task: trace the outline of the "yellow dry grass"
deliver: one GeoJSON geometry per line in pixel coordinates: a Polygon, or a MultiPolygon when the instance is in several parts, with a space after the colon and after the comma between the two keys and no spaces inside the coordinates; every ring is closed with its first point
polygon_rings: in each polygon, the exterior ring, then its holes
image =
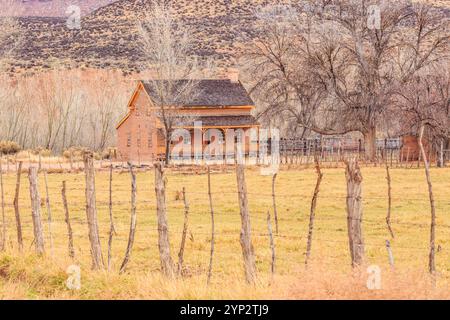
{"type": "MultiPolygon", "coordinates": [[[[190,207],[189,230],[185,253],[185,278],[176,280],[166,280],[160,275],[158,253],[153,172],[138,172],[138,227],[131,260],[127,273],[119,276],[118,271],[127,244],[129,221],[130,178],[127,172],[115,174],[113,180],[114,215],[117,231],[113,244],[113,263],[111,271],[94,272],[90,270],[90,256],[84,205],[84,174],[49,174],[51,208],[53,216],[54,250],[50,251],[48,238],[46,257],[38,257],[33,254],[31,213],[27,177],[23,176],[20,203],[26,250],[20,255],[17,251],[14,215],[12,204],[15,179],[13,173],[5,176],[6,211],[8,224],[8,247],[6,253],[0,253],[0,299],[139,299],[340,299],[395,298],[404,299],[427,298],[450,299],[448,288],[450,271],[449,254],[450,228],[449,169],[432,169],[437,215],[437,275],[435,285],[427,272],[430,212],[427,189],[423,169],[391,169],[393,200],[392,216],[395,239],[391,239],[385,225],[387,188],[384,168],[363,168],[364,219],[363,228],[366,245],[366,263],[379,265],[382,271],[382,290],[367,290],[366,283],[368,275],[365,268],[355,271],[351,270],[347,239],[345,203],[346,191],[344,169],[325,169],[318,202],[310,267],[305,271],[304,261],[310,202],[316,179],[314,168],[283,170],[279,173],[276,186],[280,233],[275,237],[276,253],[276,275],[272,278],[270,274],[270,253],[266,217],[268,209],[272,214],[271,177],[261,176],[257,169],[248,169],[246,173],[254,244],[259,281],[256,286],[249,286],[244,283],[241,249],[239,243],[240,219],[236,191],[236,178],[233,172],[212,174],[213,201],[216,214],[216,245],[211,286],[206,287],[206,272],[208,267],[210,244],[210,220],[206,175],[168,172],[168,189],[167,196],[172,255],[176,262],[183,222],[183,200],[177,200],[177,193],[185,186],[190,207]],[[75,238],[76,260],[71,262],[67,254],[67,239],[60,190],[62,180],[67,180],[69,206],[75,238]],[[82,286],[80,291],[68,290],[65,285],[67,267],[73,263],[81,267],[82,286]],[[395,261],[395,270],[389,267],[385,245],[386,238],[391,240],[395,261]]],[[[98,173],[96,182],[100,231],[105,260],[109,225],[108,208],[108,173],[98,173]]],[[[40,176],[41,198],[45,197],[44,178],[40,176]]],[[[42,214],[45,221],[47,214],[43,201],[42,214]]]]}

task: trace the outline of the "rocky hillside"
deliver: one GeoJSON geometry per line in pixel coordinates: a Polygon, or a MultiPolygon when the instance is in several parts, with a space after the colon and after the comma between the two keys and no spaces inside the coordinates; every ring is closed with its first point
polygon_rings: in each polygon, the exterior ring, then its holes
{"type": "MultiPolygon", "coordinates": [[[[78,6],[80,9],[80,13],[84,16],[89,14],[99,8],[118,0],[15,0],[17,8],[18,9],[11,13],[16,16],[43,17],[65,17],[68,6],[78,6]]],[[[3,14],[0,11],[0,16],[3,14]]]]}
{"type": "MultiPolygon", "coordinates": [[[[122,69],[125,73],[132,73],[140,69],[143,59],[138,46],[136,24],[150,7],[150,0],[83,0],[84,6],[82,10],[85,14],[82,18],[80,30],[69,30],[66,25],[66,18],[60,15],[62,8],[48,11],[46,17],[37,16],[39,4],[35,6],[33,11],[28,10],[29,14],[20,18],[21,26],[26,29],[25,44],[12,65],[12,72],[35,71],[50,68],[55,62],[79,66],[122,69]],[[93,11],[94,7],[100,7],[93,11]]],[[[211,56],[223,66],[234,65],[240,46],[256,38],[255,11],[258,7],[271,3],[280,3],[284,0],[172,0],[172,5],[176,12],[176,16],[189,30],[195,40],[195,54],[211,56]]],[[[27,0],[40,2],[43,0],[27,0]]],[[[44,3],[52,0],[44,0],[44,3]]]]}

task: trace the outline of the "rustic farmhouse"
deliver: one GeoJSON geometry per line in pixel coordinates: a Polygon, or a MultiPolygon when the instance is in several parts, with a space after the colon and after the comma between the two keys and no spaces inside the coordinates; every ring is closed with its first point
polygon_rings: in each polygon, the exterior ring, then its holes
{"type": "MultiPolygon", "coordinates": [[[[175,110],[187,120],[179,126],[189,131],[190,137],[183,138],[187,144],[200,134],[202,147],[207,145],[212,141],[208,137],[208,129],[218,129],[225,137],[230,129],[244,133],[251,129],[259,129],[259,124],[251,114],[255,107],[254,103],[240,81],[236,79],[222,79],[218,80],[198,80],[195,89],[199,93],[181,101],[175,110]],[[201,129],[196,126],[200,121],[201,129]]],[[[162,124],[155,101],[156,97],[152,86],[146,81],[139,81],[135,90],[128,104],[128,112],[116,127],[118,138],[118,154],[125,161],[155,161],[164,157],[166,149],[166,142],[162,124]]],[[[245,147],[248,152],[249,138],[245,136],[245,147]]]]}

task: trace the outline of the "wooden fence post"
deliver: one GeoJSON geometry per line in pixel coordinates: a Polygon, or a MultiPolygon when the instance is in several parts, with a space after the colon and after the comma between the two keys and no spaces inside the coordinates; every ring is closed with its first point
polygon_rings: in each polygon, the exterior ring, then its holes
{"type": "Polygon", "coordinates": [[[65,217],[65,222],[67,226],[68,236],[68,245],[69,257],[73,259],[75,258],[75,253],[73,243],[73,234],[71,225],[70,220],[69,212],[66,194],[66,181],[63,181],[62,184],[61,195],[62,193],[62,200],[64,209],[65,217]]]}
{"type": "Polygon", "coordinates": [[[419,141],[419,145],[425,166],[425,170],[427,183],[428,187],[429,197],[431,212],[430,237],[430,241],[429,264],[429,273],[434,274],[436,270],[435,263],[435,237],[436,219],[435,204],[433,192],[433,188],[431,179],[429,162],[427,158],[423,144],[424,124],[422,124],[420,130],[419,141]]]}
{"type": "Polygon", "coordinates": [[[254,253],[254,249],[251,240],[251,229],[249,212],[246,186],[244,168],[243,164],[236,164],[236,171],[238,191],[239,206],[240,208],[241,224],[240,241],[242,249],[245,269],[246,282],[253,284],[256,282],[256,269],[254,253]]]}
{"type": "Polygon", "coordinates": [[[166,204],[166,200],[165,191],[166,183],[164,175],[164,167],[162,163],[155,163],[155,189],[157,204],[158,232],[158,244],[162,271],[165,276],[171,278],[175,275],[174,264],[170,252],[170,246],[168,224],[167,219],[166,204]]]}
{"type": "Polygon", "coordinates": [[[268,210],[267,215],[267,221],[269,238],[269,242],[271,250],[272,255],[271,256],[271,270],[272,278],[275,273],[275,260],[276,262],[275,248],[273,236],[271,221],[270,213],[268,210]]]}
{"type": "Polygon", "coordinates": [[[182,236],[179,253],[178,254],[178,260],[177,273],[179,277],[182,273],[183,261],[185,244],[187,233],[188,226],[189,206],[188,200],[187,200],[185,188],[183,187],[182,193],[183,197],[184,205],[184,222],[183,227],[182,236]]]}
{"type": "Polygon", "coordinates": [[[352,261],[352,267],[358,266],[363,263],[364,255],[364,245],[362,231],[362,217],[363,213],[362,204],[362,185],[361,187],[362,177],[358,163],[354,158],[346,162],[347,197],[347,221],[350,252],[352,261]]]}
{"type": "Polygon", "coordinates": [[[16,179],[15,194],[13,203],[15,214],[16,226],[17,232],[17,236],[19,251],[22,251],[23,247],[23,241],[22,230],[20,214],[19,207],[19,198],[20,188],[21,178],[22,166],[22,162],[19,162],[18,169],[16,175],[16,179]]]}
{"type": "Polygon", "coordinates": [[[388,240],[386,240],[386,248],[388,253],[388,257],[390,265],[393,269],[394,266],[394,259],[392,249],[390,243],[390,241],[388,240]]]}
{"type": "Polygon", "coordinates": [[[48,220],[47,218],[48,224],[49,240],[50,246],[50,250],[52,256],[53,254],[53,245],[52,226],[52,217],[50,203],[49,193],[48,184],[47,173],[45,170],[44,173],[45,186],[46,194],[46,205],[48,216],[48,220]]]}
{"type": "Polygon", "coordinates": [[[92,152],[86,152],[84,155],[85,179],[86,207],[86,213],[88,225],[89,238],[91,247],[92,267],[95,270],[102,269],[104,265],[99,234],[98,228],[97,213],[96,202],[95,179],[95,172],[92,152]]]}
{"type": "Polygon", "coordinates": [[[208,165],[208,194],[210,206],[211,220],[211,240],[210,259],[208,273],[207,279],[207,283],[209,286],[212,273],[213,257],[214,253],[215,237],[215,232],[214,215],[213,204],[212,200],[211,185],[210,171],[210,167],[208,165]]]}
{"type": "Polygon", "coordinates": [[[108,270],[110,270],[112,257],[112,243],[113,237],[116,233],[113,217],[112,206],[113,208],[112,193],[112,183],[113,169],[112,160],[110,164],[109,177],[109,209],[110,227],[108,241],[108,257],[107,266],[108,270]]]}
{"type": "Polygon", "coordinates": [[[1,240],[0,247],[0,251],[1,251],[5,250],[6,244],[6,231],[7,233],[6,221],[4,195],[3,172],[2,164],[1,163],[1,158],[0,160],[0,182],[1,204],[2,224],[1,237],[0,242],[1,240]]]}
{"type": "Polygon", "coordinates": [[[316,160],[316,164],[317,180],[313,196],[311,203],[310,212],[310,216],[308,232],[308,236],[306,253],[305,262],[305,266],[307,266],[311,251],[312,242],[313,230],[314,226],[315,212],[320,185],[323,177],[323,173],[321,172],[320,165],[320,164],[317,158],[316,160]]]}
{"type": "Polygon", "coordinates": [[[391,184],[391,179],[389,166],[386,163],[386,171],[387,175],[386,175],[388,190],[388,209],[387,211],[386,222],[388,230],[390,233],[392,238],[394,238],[394,234],[391,225],[391,220],[390,222],[391,216],[391,210],[392,204],[391,189],[392,191],[391,184]]]}
{"type": "Polygon", "coordinates": [[[275,226],[275,232],[278,236],[279,231],[278,224],[278,219],[276,203],[275,186],[276,176],[277,178],[277,173],[274,173],[273,177],[272,178],[272,198],[274,214],[275,226]]]}
{"type": "Polygon", "coordinates": [[[35,250],[38,255],[41,255],[45,253],[44,243],[43,228],[41,218],[40,207],[41,201],[38,188],[38,184],[37,167],[29,167],[29,175],[30,193],[32,216],[34,236],[35,250]]]}
{"type": "Polygon", "coordinates": [[[124,272],[129,261],[131,254],[135,236],[137,220],[136,211],[136,195],[137,191],[136,182],[136,176],[133,170],[133,167],[131,163],[128,163],[131,177],[131,217],[129,237],[128,243],[126,251],[125,256],[120,269],[120,273],[124,272]]]}

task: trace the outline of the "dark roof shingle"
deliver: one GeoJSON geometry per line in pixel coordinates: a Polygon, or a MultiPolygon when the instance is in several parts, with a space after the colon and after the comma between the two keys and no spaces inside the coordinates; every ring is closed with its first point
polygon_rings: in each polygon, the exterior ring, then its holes
{"type": "MultiPolygon", "coordinates": [[[[167,87],[172,87],[173,96],[179,96],[174,104],[188,107],[203,106],[211,107],[224,106],[253,106],[254,103],[246,90],[240,82],[233,82],[227,79],[222,80],[195,80],[191,91],[195,93],[187,95],[179,94],[177,93],[184,88],[189,80],[179,80],[171,81],[167,87]]],[[[170,82],[163,80],[158,81],[142,81],[145,89],[149,96],[156,101],[159,100],[157,92],[159,88],[163,88],[166,92],[164,85],[170,82]]],[[[164,95],[169,96],[172,94],[164,93],[164,95]]]]}

